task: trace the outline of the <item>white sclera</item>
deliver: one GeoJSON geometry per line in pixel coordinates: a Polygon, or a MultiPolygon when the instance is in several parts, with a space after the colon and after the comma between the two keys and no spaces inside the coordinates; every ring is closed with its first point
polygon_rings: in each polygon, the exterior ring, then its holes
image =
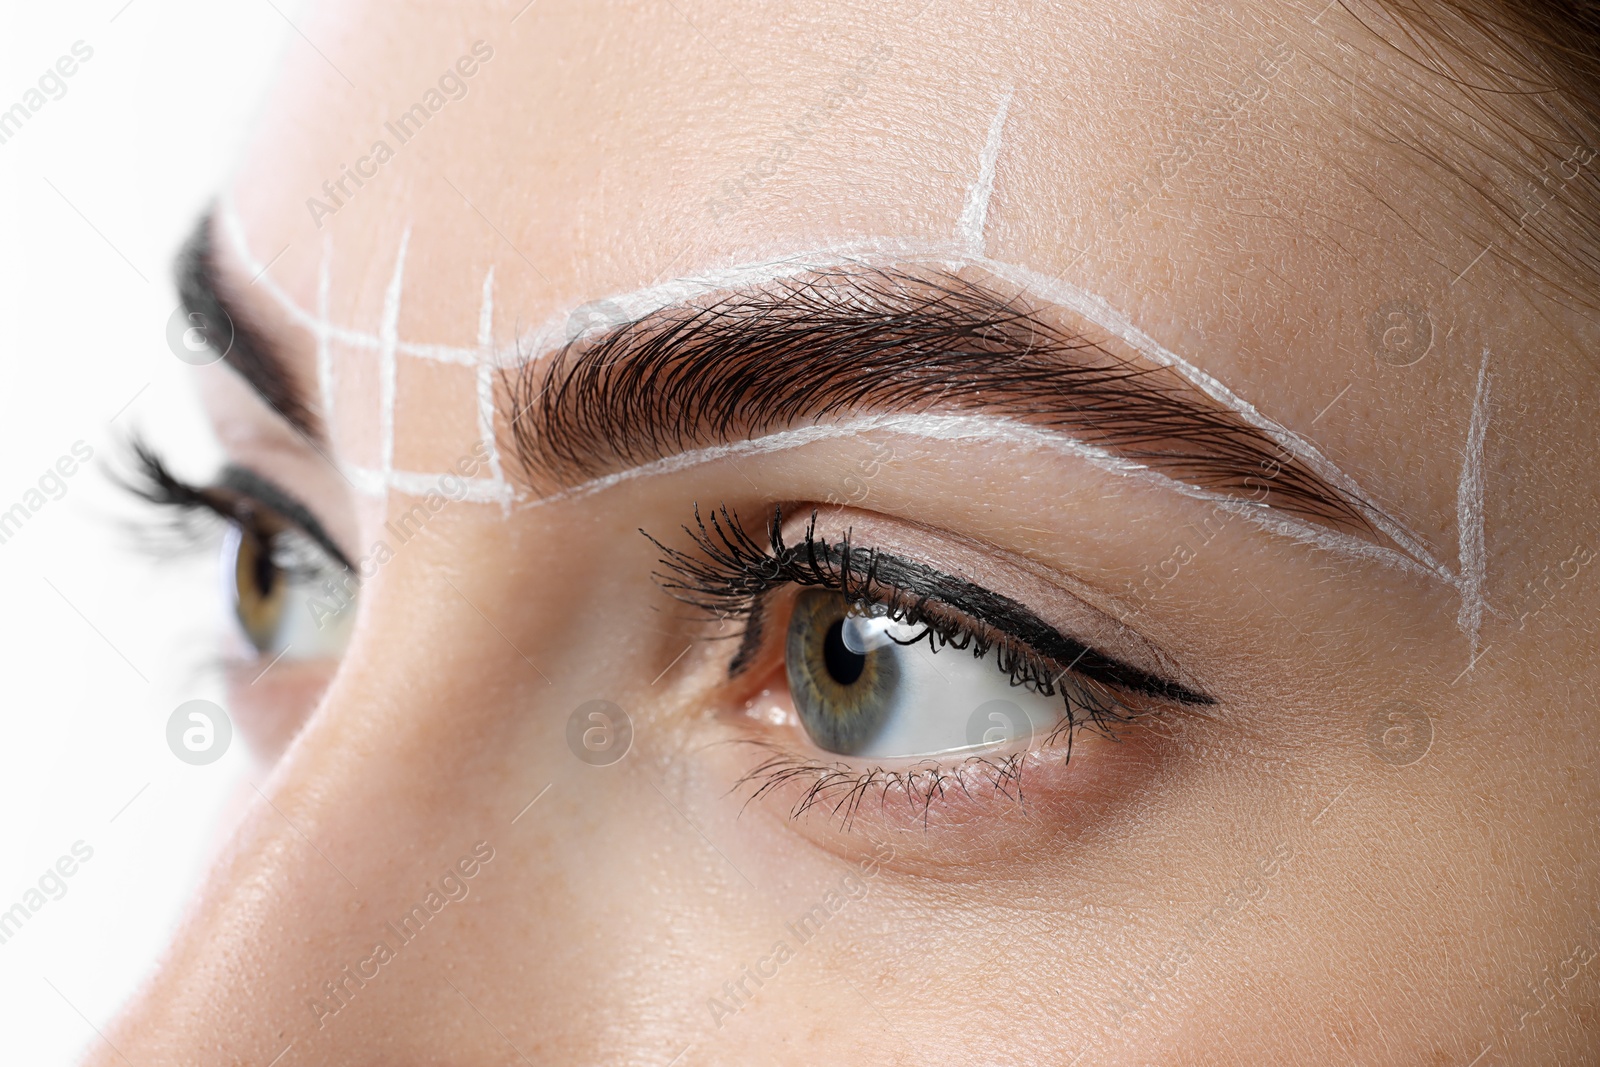
{"type": "Polygon", "coordinates": [[[969,649],[944,648],[935,653],[925,639],[910,643],[926,629],[881,617],[847,616],[841,637],[852,652],[894,657],[899,679],[881,730],[853,755],[880,759],[911,758],[983,750],[1045,736],[1058,725],[1066,708],[1061,695],[1043,696],[1023,686],[1013,686],[997,665],[997,654],[992,650],[980,658],[969,649]],[[1006,711],[995,710],[1008,702],[1006,711]]]}
{"type": "MultiPolygon", "coordinates": [[[[343,653],[353,627],[357,603],[355,582],[341,583],[337,577],[341,569],[330,562],[327,567],[319,567],[315,578],[289,571],[282,578],[287,584],[282,612],[275,631],[261,655],[269,659],[281,655],[288,660],[336,658],[343,653]],[[323,587],[332,578],[332,588],[323,587]],[[341,593],[341,585],[348,585],[341,593]]],[[[220,577],[231,618],[245,640],[249,639],[235,614],[238,594],[235,584],[235,568],[242,535],[236,526],[229,526],[225,532],[221,555],[220,577]]],[[[321,554],[321,550],[305,546],[303,554],[321,554]]]]}

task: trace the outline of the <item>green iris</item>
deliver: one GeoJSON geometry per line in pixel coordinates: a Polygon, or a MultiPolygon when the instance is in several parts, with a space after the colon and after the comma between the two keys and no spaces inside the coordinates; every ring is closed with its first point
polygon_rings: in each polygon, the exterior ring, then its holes
{"type": "Polygon", "coordinates": [[[800,718],[812,740],[824,750],[847,755],[860,751],[878,734],[894,709],[894,696],[900,680],[899,647],[891,642],[864,652],[853,651],[844,640],[844,624],[852,609],[838,592],[808,588],[797,595],[787,635],[786,666],[790,691],[800,718]]]}

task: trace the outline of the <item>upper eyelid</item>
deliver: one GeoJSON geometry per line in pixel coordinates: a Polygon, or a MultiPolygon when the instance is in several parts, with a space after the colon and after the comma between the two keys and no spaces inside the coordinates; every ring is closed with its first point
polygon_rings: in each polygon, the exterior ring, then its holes
{"type": "Polygon", "coordinates": [[[1063,633],[1017,601],[972,582],[942,572],[926,564],[879,549],[852,547],[848,529],[837,545],[816,536],[817,513],[814,509],[798,544],[786,544],[782,536],[783,508],[776,507],[766,530],[766,545],[750,535],[741,520],[724,506],[711,512],[709,526],[695,507],[696,530],[685,526],[699,551],[685,552],[670,548],[644,533],[664,554],[661,562],[674,573],[656,578],[669,594],[721,617],[741,610],[756,626],[749,627],[731,668],[737,673],[761,639],[762,613],[748,610],[769,592],[789,584],[836,587],[849,598],[851,579],[860,582],[854,591],[880,601],[885,588],[901,600],[930,602],[980,624],[1048,660],[1104,684],[1189,705],[1214,705],[1215,698],[1101,652],[1095,645],[1063,633]],[[816,579],[808,582],[782,572],[797,563],[816,579]],[[904,572],[898,581],[885,581],[879,570],[884,565],[904,572]],[[935,595],[913,589],[913,575],[935,595]],[[839,559],[851,561],[839,575],[839,559]],[[857,559],[866,570],[856,570],[857,559]]]}
{"type": "MultiPolygon", "coordinates": [[[[877,562],[927,576],[943,587],[940,594],[927,597],[933,602],[972,617],[1038,653],[1092,679],[1151,696],[1161,697],[1192,705],[1210,705],[1216,702],[1212,697],[1109,656],[1088,643],[1045,622],[1020,602],[955,576],[944,573],[919,562],[874,550],[877,562]],[[1038,647],[1052,638],[1068,647],[1055,650],[1038,647]],[[983,607],[973,607],[973,601],[987,601],[983,607]],[[1096,662],[1085,665],[1082,660],[1093,656],[1096,662]]],[[[901,587],[890,578],[882,579],[901,587]]]]}
{"type": "Polygon", "coordinates": [[[135,439],[129,445],[137,472],[135,478],[114,477],[123,488],[149,503],[189,511],[204,510],[240,527],[250,525],[249,505],[255,505],[273,514],[289,527],[299,531],[338,564],[349,570],[355,571],[348,558],[312,512],[294,496],[255,472],[239,465],[227,465],[212,485],[195,485],[172,473],[158,453],[143,441],[135,439]]]}
{"type": "MultiPolygon", "coordinates": [[[[1078,627],[1053,625],[1015,597],[998,592],[981,581],[941,569],[892,547],[877,546],[864,550],[858,545],[856,551],[870,551],[869,566],[875,562],[879,578],[896,590],[908,590],[914,583],[903,575],[885,574],[883,569],[901,569],[923,585],[924,592],[913,593],[977,623],[1063,668],[1062,673],[1073,670],[1085,677],[1129,691],[1195,706],[1215,704],[1214,698],[1172,679],[1177,668],[1140,636],[1136,641],[1156,663],[1141,666],[1126,658],[1106,655],[1102,641],[1078,636],[1078,627]]],[[[850,545],[854,525],[845,529],[839,541],[830,545],[824,537],[817,540],[825,550],[836,551],[850,545]]],[[[1105,618],[1104,612],[1067,593],[1093,616],[1105,618]]],[[[1135,636],[1123,625],[1116,630],[1124,638],[1135,636]]]]}

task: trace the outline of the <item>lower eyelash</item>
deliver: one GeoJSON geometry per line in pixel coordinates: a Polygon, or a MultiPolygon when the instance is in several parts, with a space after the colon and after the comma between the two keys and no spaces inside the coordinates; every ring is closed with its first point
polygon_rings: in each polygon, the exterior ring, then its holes
{"type": "Polygon", "coordinates": [[[1065,744],[1060,765],[1069,765],[1077,732],[1092,728],[1111,741],[1118,740],[1111,721],[1063,719],[1036,749],[1000,756],[969,755],[954,765],[927,758],[904,768],[871,767],[863,769],[794,752],[777,743],[762,739],[743,739],[742,743],[764,750],[768,756],[737,780],[729,792],[750,788],[745,806],[792,784],[805,786],[787,815],[793,821],[827,806],[844,831],[850,830],[863,804],[876,794],[880,807],[887,807],[891,797],[898,795],[926,826],[933,806],[955,792],[970,799],[978,789],[1025,807],[1024,774],[1031,754],[1065,744]]]}
{"type": "Polygon", "coordinates": [[[746,800],[747,805],[792,783],[806,784],[803,794],[790,808],[789,819],[797,819],[829,803],[842,828],[849,831],[862,804],[876,793],[881,805],[887,805],[891,795],[899,793],[926,825],[932,806],[954,790],[971,797],[973,786],[988,786],[996,796],[1023,803],[1022,772],[1026,754],[1019,753],[1003,757],[969,756],[953,768],[928,759],[905,769],[870,768],[863,770],[839,763],[831,764],[787,750],[771,742],[753,741],[748,742],[771,750],[772,755],[740,778],[733,789],[755,786],[746,800]]]}

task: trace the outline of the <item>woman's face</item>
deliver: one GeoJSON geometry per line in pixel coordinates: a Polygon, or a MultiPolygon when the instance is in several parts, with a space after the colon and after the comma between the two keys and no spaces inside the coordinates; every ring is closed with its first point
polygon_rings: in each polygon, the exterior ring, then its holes
{"type": "Polygon", "coordinates": [[[205,400],[257,522],[309,525],[260,481],[297,500],[361,578],[322,584],[327,558],[281,572],[245,532],[232,719],[262,758],[247,805],[160,973],[108,1039],[130,1063],[1384,1063],[1573,1063],[1594,1050],[1597,768],[1593,326],[1552,290],[1535,237],[1593,151],[1552,158],[1543,182],[1506,178],[1513,138],[1460,87],[1392,48],[1406,38],[1377,11],[1330,4],[602,4],[340,4],[306,24],[251,151],[209,224],[211,284],[234,320],[238,351],[201,372],[205,400]]]}

